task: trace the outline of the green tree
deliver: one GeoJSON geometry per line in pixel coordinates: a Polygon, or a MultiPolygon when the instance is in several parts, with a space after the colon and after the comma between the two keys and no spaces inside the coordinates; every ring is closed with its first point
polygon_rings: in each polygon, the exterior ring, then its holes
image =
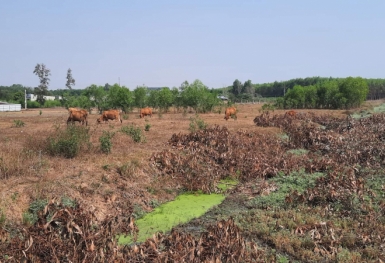
{"type": "Polygon", "coordinates": [[[353,78],[354,77],[349,77],[341,81],[339,87],[340,91],[346,99],[346,103],[345,106],[346,108],[359,107],[365,100],[369,91],[368,85],[367,83],[363,78],[359,77],[353,78]]]}
{"type": "Polygon", "coordinates": [[[338,82],[337,80],[329,80],[331,81],[327,81],[319,83],[318,84],[316,89],[317,91],[317,98],[316,107],[319,108],[338,108],[341,106],[336,105],[336,101],[334,101],[336,95],[339,93],[338,82]]]}
{"type": "Polygon", "coordinates": [[[233,84],[231,92],[236,96],[237,96],[242,93],[243,86],[241,82],[237,79],[233,82],[233,84]]]}
{"type": "Polygon", "coordinates": [[[159,91],[158,92],[158,97],[157,95],[158,100],[158,104],[161,111],[163,112],[167,112],[169,108],[173,103],[173,95],[170,89],[168,88],[163,88],[159,91]]]}
{"type": "Polygon", "coordinates": [[[107,101],[107,94],[103,86],[98,86],[94,84],[91,85],[84,90],[83,95],[87,97],[91,102],[92,107],[97,107],[99,112],[103,112],[102,111],[107,109],[108,108],[107,101]]]}
{"type": "Polygon", "coordinates": [[[255,93],[255,88],[254,88],[252,83],[251,80],[246,81],[243,85],[242,89],[242,93],[246,93],[247,94],[252,98],[254,97],[255,93]]]}
{"type": "Polygon", "coordinates": [[[158,100],[159,95],[159,91],[157,90],[151,90],[148,95],[147,102],[148,106],[153,107],[151,108],[155,108],[154,109],[159,107],[159,98],[158,100]]]}
{"type": "Polygon", "coordinates": [[[148,90],[146,86],[138,86],[134,91],[134,105],[139,108],[142,108],[146,106],[147,102],[147,94],[148,90]]]}
{"type": "Polygon", "coordinates": [[[71,86],[75,85],[75,80],[72,76],[72,70],[69,68],[67,72],[67,77],[66,86],[70,91],[72,88],[71,86]]]}
{"type": "Polygon", "coordinates": [[[305,104],[305,94],[304,87],[300,86],[301,85],[297,85],[292,88],[293,89],[288,90],[284,97],[285,101],[285,108],[303,108],[305,104]]]}
{"type": "Polygon", "coordinates": [[[318,100],[317,97],[317,90],[315,86],[308,86],[304,87],[304,94],[305,98],[304,103],[304,108],[310,108],[308,109],[316,108],[316,104],[318,100]]]}
{"type": "Polygon", "coordinates": [[[48,77],[52,74],[50,74],[50,70],[46,67],[46,65],[42,63],[43,64],[38,64],[36,65],[34,70],[33,73],[39,77],[40,82],[39,86],[34,89],[35,93],[38,102],[43,105],[45,100],[44,99],[44,95],[47,95],[50,78],[48,77]]]}
{"type": "Polygon", "coordinates": [[[179,112],[179,109],[183,107],[183,103],[181,95],[179,90],[177,89],[179,88],[174,87],[171,91],[173,98],[173,104],[179,112]]]}
{"type": "Polygon", "coordinates": [[[115,85],[110,86],[107,95],[107,104],[110,108],[119,109],[117,108],[122,109],[125,113],[132,108],[133,102],[133,96],[129,89],[126,87],[122,87],[117,84],[113,84],[115,85]]]}
{"type": "Polygon", "coordinates": [[[13,94],[13,101],[21,104],[24,104],[24,99],[25,95],[24,92],[20,91],[17,91],[17,92],[13,94]]]}

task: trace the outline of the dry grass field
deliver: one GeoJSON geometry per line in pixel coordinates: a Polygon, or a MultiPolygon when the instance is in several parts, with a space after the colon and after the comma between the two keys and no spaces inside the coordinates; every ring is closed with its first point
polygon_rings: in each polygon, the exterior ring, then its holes
{"type": "MultiPolygon", "coordinates": [[[[161,115],[156,113],[151,117],[140,119],[137,111],[124,116],[123,123],[113,121],[103,124],[97,124],[98,114],[91,114],[88,119],[89,144],[74,159],[51,155],[46,151],[49,140],[66,130],[68,114],[65,108],[47,109],[35,109],[19,112],[1,112],[0,118],[0,220],[18,223],[27,223],[24,217],[31,203],[37,200],[59,200],[64,197],[77,200],[83,208],[94,212],[99,219],[109,218],[112,207],[125,209],[126,205],[142,213],[151,211],[155,205],[173,199],[188,184],[196,184],[202,189],[221,172],[221,178],[232,175],[242,177],[241,182],[228,196],[225,201],[204,216],[178,228],[187,232],[204,224],[215,223],[230,216],[240,217],[236,220],[243,228],[242,237],[256,241],[256,236],[271,248],[296,259],[304,260],[310,256],[315,260],[325,258],[358,262],[365,258],[372,262],[378,258],[385,258],[381,245],[382,235],[367,240],[367,235],[375,228],[383,228],[382,217],[384,203],[375,195],[381,192],[381,176],[376,169],[379,160],[383,158],[381,145],[384,115],[357,121],[352,131],[346,130],[347,114],[361,115],[379,105],[384,101],[368,101],[359,109],[349,110],[299,110],[299,112],[312,114],[301,115],[294,121],[283,116],[286,111],[276,110],[260,117],[262,105],[256,104],[235,105],[238,109],[237,119],[224,120],[224,111],[198,115],[209,127],[220,126],[228,129],[213,129],[187,136],[173,136],[173,134],[188,134],[194,113],[178,113],[173,110],[161,115]],[[310,188],[303,194],[293,191],[284,192],[304,183],[302,176],[314,180],[319,174],[302,174],[305,170],[322,172],[332,180],[318,180],[315,188],[310,188]],[[138,127],[146,140],[139,143],[122,131],[122,127],[138,127]],[[106,134],[113,134],[111,153],[105,154],[101,149],[100,138],[106,134]],[[263,205],[269,198],[278,203],[283,194],[286,202],[285,209],[276,210],[263,205]],[[367,221],[366,215],[377,217],[373,225],[363,225],[358,233],[353,226],[367,221]],[[323,232],[326,220],[330,231],[338,231],[338,239],[328,240],[329,232],[323,232]],[[303,203],[307,194],[318,196],[319,204],[303,203]],[[213,150],[226,146],[226,162],[221,164],[219,151],[213,150]],[[354,204],[364,197],[374,199],[358,208],[354,204]],[[320,239],[310,235],[313,227],[320,227],[320,239]],[[283,147],[283,137],[276,136],[284,131],[291,137],[283,147]],[[188,149],[175,155],[170,150],[173,146],[188,149]],[[274,181],[283,186],[277,193],[274,181]],[[313,126],[317,120],[326,127],[313,126]],[[151,125],[149,131],[145,131],[145,125],[151,125]],[[271,176],[275,176],[272,181],[266,180],[271,176]],[[173,158],[179,158],[177,162],[173,163],[173,158]],[[343,189],[337,192],[329,189],[343,189]],[[194,170],[190,175],[186,170],[194,170]],[[371,242],[362,246],[361,242],[371,242]],[[294,155],[289,151],[298,151],[294,155]],[[330,243],[330,248],[324,246],[330,243]]],[[[276,261],[281,256],[268,249],[259,254],[266,259],[272,252],[276,261]]]]}
{"type": "MultiPolygon", "coordinates": [[[[159,188],[152,180],[153,176],[151,169],[148,165],[148,160],[153,152],[160,151],[169,147],[166,143],[174,133],[189,133],[190,118],[196,115],[192,113],[176,113],[172,110],[168,113],[160,115],[156,113],[151,117],[140,119],[137,112],[130,112],[122,124],[112,120],[107,124],[97,124],[98,114],[90,114],[88,122],[91,136],[92,148],[86,153],[71,159],[60,157],[53,157],[38,151],[28,151],[28,149],[37,149],[56,128],[64,129],[68,115],[66,108],[55,108],[53,109],[30,109],[19,112],[0,112],[0,172],[1,176],[0,193],[0,208],[6,214],[8,219],[17,221],[21,220],[22,213],[27,209],[30,202],[36,199],[66,196],[80,200],[87,205],[97,208],[97,212],[102,218],[108,209],[109,196],[116,192],[119,184],[108,182],[117,181],[118,176],[117,169],[123,165],[133,163],[134,174],[130,179],[124,182],[126,191],[125,196],[129,197],[131,202],[142,205],[144,209],[151,198],[155,198],[162,202],[173,198],[175,193],[158,191],[158,197],[150,196],[146,188],[159,188]],[[146,138],[146,143],[136,143],[127,135],[118,131],[125,125],[133,125],[141,128],[146,138]],[[104,131],[116,131],[115,135],[112,139],[112,151],[108,155],[101,152],[99,148],[99,138],[104,131]],[[24,127],[14,127],[17,120],[24,122],[24,127]],[[146,124],[151,124],[150,130],[145,133],[144,128],[146,124]]],[[[245,130],[251,130],[263,133],[276,133],[279,129],[256,127],[253,123],[254,117],[260,114],[261,104],[245,104],[237,106],[239,114],[237,119],[224,120],[224,110],[220,113],[211,113],[198,115],[210,126],[226,126],[230,131],[245,130]]],[[[344,111],[338,111],[320,110],[319,113],[344,114],[344,111]]],[[[283,110],[276,110],[273,114],[284,114],[283,110]]]]}

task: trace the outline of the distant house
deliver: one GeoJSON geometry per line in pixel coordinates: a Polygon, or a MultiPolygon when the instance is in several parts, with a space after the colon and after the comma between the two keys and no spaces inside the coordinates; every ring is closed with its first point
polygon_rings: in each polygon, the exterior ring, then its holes
{"type": "MultiPolygon", "coordinates": [[[[56,99],[61,100],[62,98],[62,96],[44,96],[42,97],[46,100],[54,100],[56,99]]],[[[37,95],[31,94],[27,94],[27,100],[32,101],[36,101],[37,99],[37,95]]]]}
{"type": "Polygon", "coordinates": [[[228,101],[228,98],[222,95],[218,96],[217,97],[217,98],[222,100],[223,101],[228,101]]]}

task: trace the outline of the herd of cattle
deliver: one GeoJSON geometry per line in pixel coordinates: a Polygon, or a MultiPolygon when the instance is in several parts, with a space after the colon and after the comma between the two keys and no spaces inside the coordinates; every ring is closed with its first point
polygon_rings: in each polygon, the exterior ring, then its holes
{"type": "MultiPolygon", "coordinates": [[[[69,116],[67,120],[67,124],[72,123],[78,122],[82,124],[87,126],[88,124],[87,117],[88,119],[88,111],[83,109],[72,108],[68,108],[69,114],[69,116]]],[[[122,123],[121,112],[118,110],[107,110],[102,112],[101,116],[96,120],[98,124],[103,122],[104,123],[108,122],[110,120],[116,120],[121,122],[119,123],[122,123]]],[[[237,118],[236,113],[237,111],[235,107],[228,107],[225,111],[225,116],[224,118],[226,121],[231,117],[237,118]]],[[[139,114],[140,118],[144,118],[146,116],[150,116],[151,118],[153,113],[151,108],[147,107],[140,109],[140,110],[139,114]]]]}
{"type": "MultiPolygon", "coordinates": [[[[68,108],[69,114],[69,116],[67,120],[67,124],[71,123],[74,124],[75,122],[79,122],[83,125],[88,125],[88,111],[83,109],[72,108],[68,108]]],[[[110,120],[116,120],[122,123],[121,112],[118,110],[107,110],[102,112],[101,117],[97,118],[97,122],[98,124],[103,122],[104,123],[109,121],[110,120]]],[[[152,109],[147,107],[140,110],[140,118],[143,118],[144,116],[148,116],[152,117],[152,109]]]]}

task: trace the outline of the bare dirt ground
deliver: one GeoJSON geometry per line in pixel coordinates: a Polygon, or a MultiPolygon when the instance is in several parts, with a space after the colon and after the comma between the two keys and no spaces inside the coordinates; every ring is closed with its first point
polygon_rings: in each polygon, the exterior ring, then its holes
{"type": "MultiPolygon", "coordinates": [[[[68,113],[64,107],[54,109],[31,109],[18,112],[0,112],[0,210],[4,212],[8,220],[21,221],[23,212],[27,210],[31,201],[44,198],[59,198],[65,196],[77,199],[89,207],[94,208],[98,216],[102,217],[107,213],[111,202],[121,202],[128,201],[142,207],[144,211],[151,211],[150,200],[156,200],[161,203],[173,199],[177,193],[165,185],[157,185],[155,178],[155,173],[149,164],[149,159],[154,152],[170,148],[167,142],[174,133],[189,133],[190,118],[196,115],[192,113],[177,113],[172,110],[168,113],[160,115],[156,113],[151,117],[140,119],[137,112],[128,113],[128,119],[124,119],[122,124],[114,121],[104,124],[97,125],[98,114],[91,114],[88,121],[90,129],[92,147],[90,151],[72,159],[66,159],[62,157],[53,157],[44,153],[27,151],[34,146],[41,144],[58,127],[63,128],[66,124],[68,113]],[[146,143],[136,143],[127,135],[118,131],[124,126],[130,124],[141,127],[146,137],[146,143]],[[113,141],[112,153],[107,155],[101,152],[99,148],[99,139],[103,131],[116,131],[113,141]],[[132,176],[123,179],[116,170],[123,165],[134,163],[132,176]],[[15,120],[20,120],[26,124],[22,127],[15,127],[15,120]],[[150,131],[145,132],[144,128],[147,123],[151,125],[150,131]]],[[[280,129],[256,127],[253,123],[253,119],[260,114],[261,104],[235,105],[238,109],[238,119],[224,120],[224,110],[220,113],[211,113],[198,115],[210,126],[218,125],[227,127],[231,133],[240,130],[256,131],[263,133],[276,134],[280,129]]],[[[347,111],[341,110],[311,110],[317,114],[346,115],[347,111]]],[[[381,104],[382,101],[366,102],[365,109],[381,104]]],[[[272,114],[283,114],[285,110],[276,110],[272,114]]],[[[298,112],[310,112],[307,110],[298,110],[298,112]]]]}

